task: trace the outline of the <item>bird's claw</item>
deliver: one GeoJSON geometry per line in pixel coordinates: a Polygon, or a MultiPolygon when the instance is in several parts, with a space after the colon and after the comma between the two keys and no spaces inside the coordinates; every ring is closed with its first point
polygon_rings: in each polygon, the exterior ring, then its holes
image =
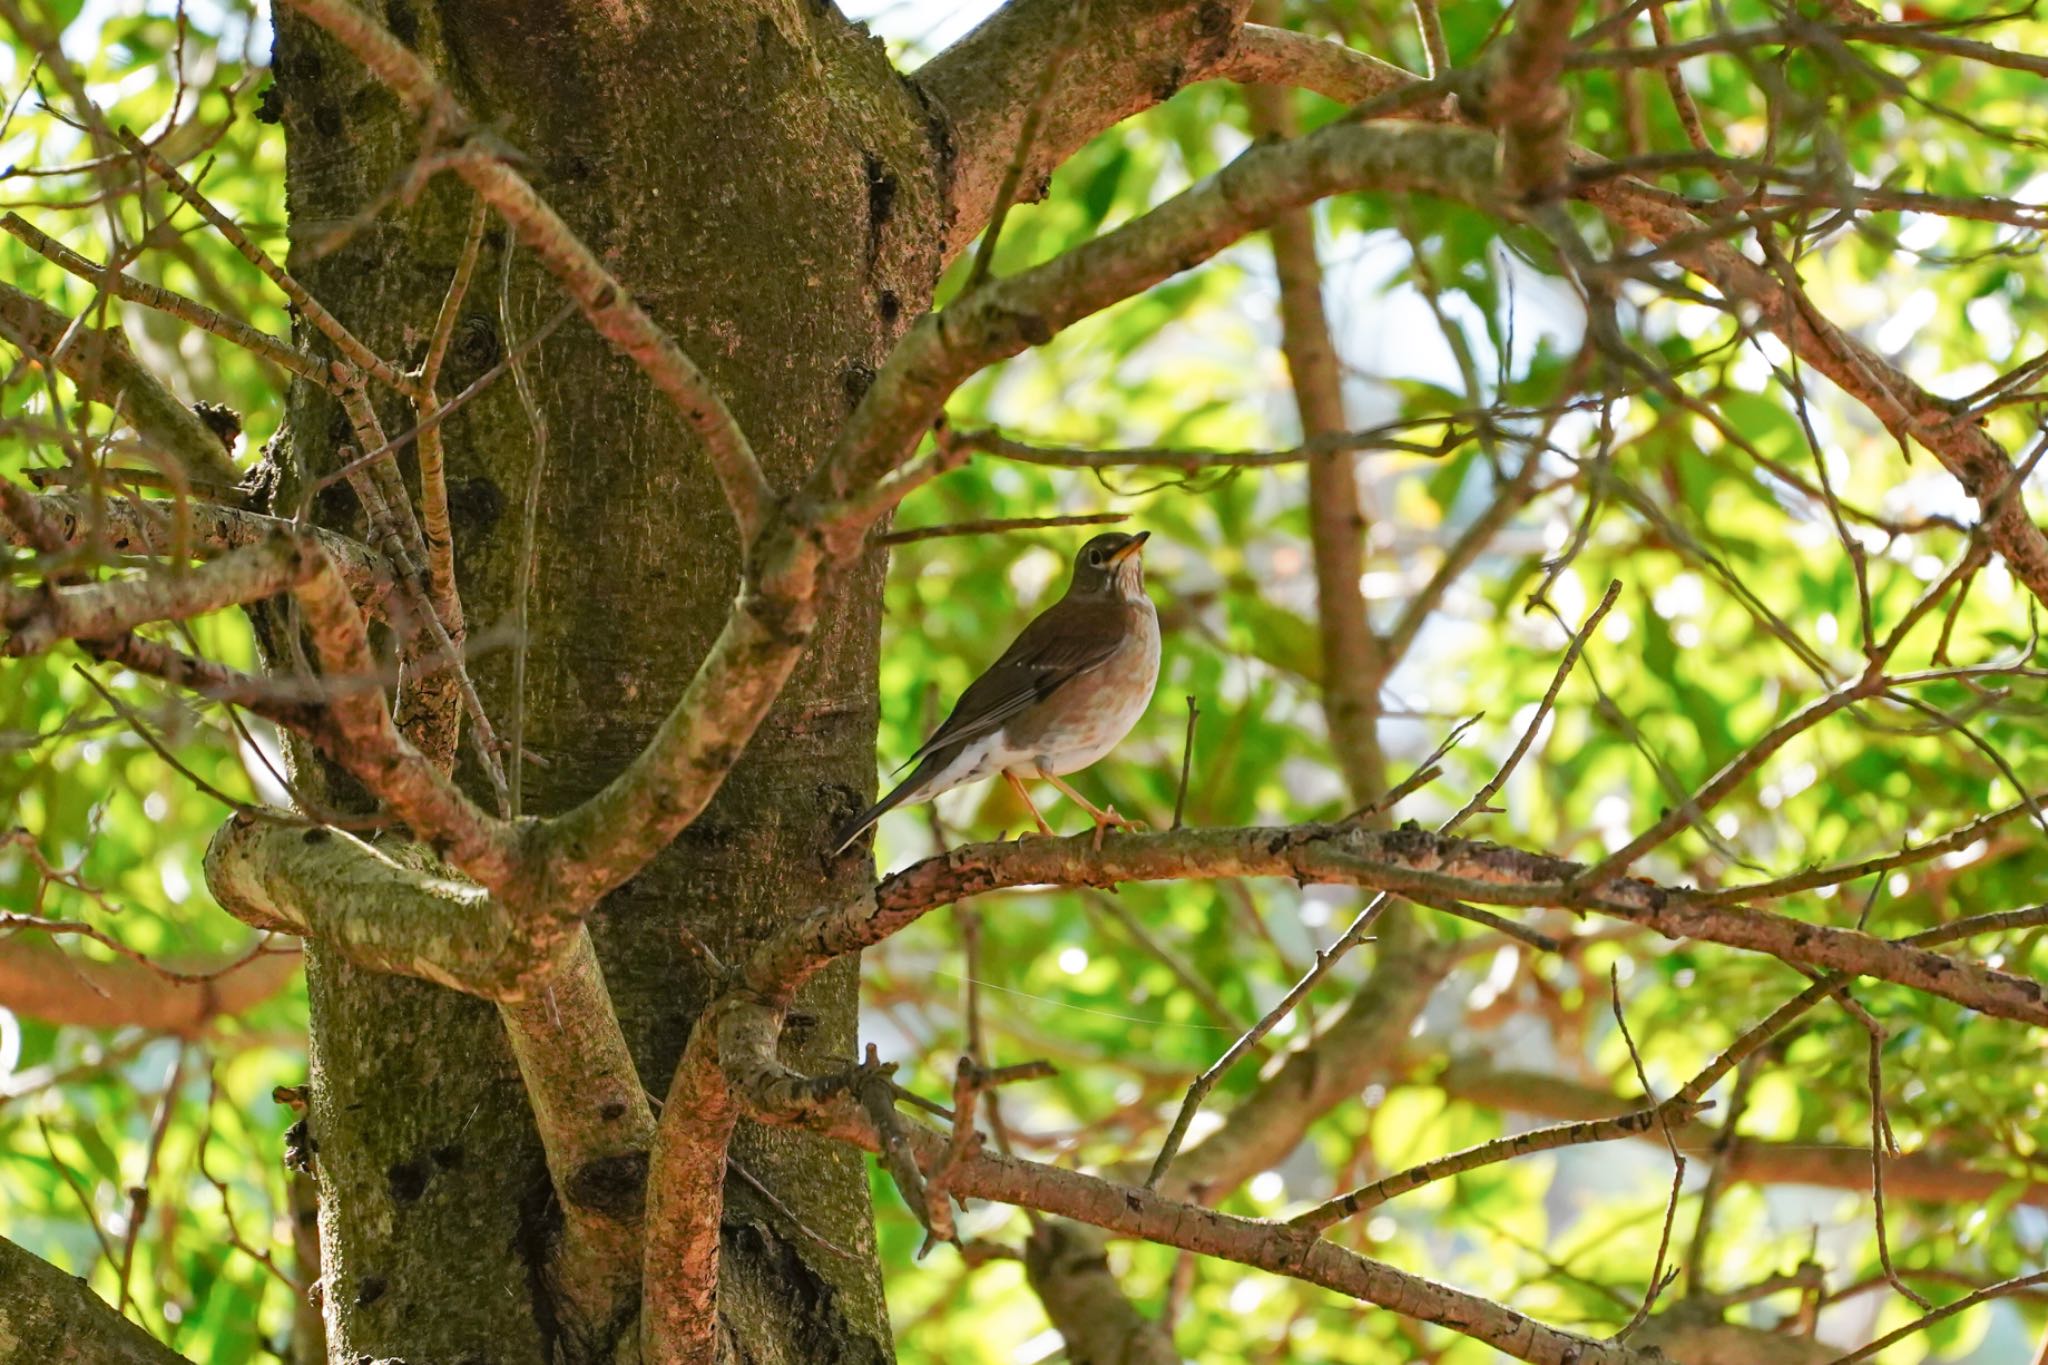
{"type": "Polygon", "coordinates": [[[1092,843],[1093,850],[1100,853],[1105,833],[1113,827],[1126,832],[1143,832],[1149,828],[1145,822],[1124,817],[1111,805],[1101,811],[1095,825],[1092,843]]]}

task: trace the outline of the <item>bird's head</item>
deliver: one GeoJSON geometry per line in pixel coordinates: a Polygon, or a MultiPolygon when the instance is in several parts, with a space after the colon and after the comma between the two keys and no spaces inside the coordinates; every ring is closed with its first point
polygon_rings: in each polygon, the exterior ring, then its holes
{"type": "Polygon", "coordinates": [[[1141,531],[1135,535],[1109,531],[1092,538],[1077,552],[1069,594],[1136,599],[1143,596],[1142,549],[1150,533],[1141,531]]]}

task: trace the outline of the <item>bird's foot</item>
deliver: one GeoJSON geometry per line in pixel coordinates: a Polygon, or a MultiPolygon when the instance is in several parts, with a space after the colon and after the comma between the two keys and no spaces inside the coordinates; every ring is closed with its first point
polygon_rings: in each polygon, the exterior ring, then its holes
{"type": "Polygon", "coordinates": [[[1112,828],[1127,832],[1143,832],[1149,828],[1145,822],[1122,816],[1111,805],[1098,812],[1091,845],[1096,853],[1101,851],[1103,838],[1108,830],[1112,828]]]}

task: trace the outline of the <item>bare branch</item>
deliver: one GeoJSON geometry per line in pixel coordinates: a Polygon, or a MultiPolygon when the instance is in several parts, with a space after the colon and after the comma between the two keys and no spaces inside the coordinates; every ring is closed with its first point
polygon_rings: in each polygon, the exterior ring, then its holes
{"type": "MultiPolygon", "coordinates": [[[[959,1192],[1035,1209],[1131,1236],[1300,1279],[1484,1341],[1520,1360],[1555,1365],[1651,1365],[1651,1356],[1621,1344],[1598,1342],[1538,1323],[1499,1304],[1396,1270],[1286,1226],[1227,1215],[1081,1173],[983,1152],[954,1161],[948,1185],[959,1192]]],[[[881,1139],[840,1080],[799,1078],[782,1067],[773,1054],[780,1012],[754,1004],[732,1009],[720,1028],[720,1057],[730,1081],[755,1116],[765,1122],[802,1126],[875,1151],[881,1139]]],[[[904,1134],[921,1168],[930,1169],[950,1151],[947,1137],[906,1122],[904,1134]]]]}
{"type": "Polygon", "coordinates": [[[720,1260],[720,1226],[729,1144],[739,1111],[719,1064],[719,1029],[722,1007],[715,1003],[698,1016],[668,1091],[654,1145],[646,1192],[649,1215],[641,1309],[641,1349],[649,1365],[716,1365],[718,1340],[717,1289],[720,1260]]]}
{"type": "Polygon", "coordinates": [[[1037,517],[995,518],[892,530],[872,537],[872,543],[879,545],[900,545],[929,539],[1089,525],[1103,525],[1120,523],[1128,519],[1123,513],[1097,513],[1037,517]]]}
{"type": "MultiPolygon", "coordinates": [[[[1625,230],[1668,248],[1676,259],[1712,282],[1728,302],[1755,308],[1757,320],[1809,364],[1866,407],[1892,432],[1912,437],[1930,450],[1982,506],[1994,499],[2012,470],[2010,458],[1981,427],[1923,388],[1869,348],[1800,304],[1782,282],[1716,233],[1681,199],[1624,176],[1576,182],[1573,192],[1625,230]]],[[[1233,49],[1205,73],[1236,79],[1292,81],[1348,104],[1420,84],[1415,78],[1335,42],[1279,31],[1246,27],[1233,49]]],[[[2008,566],[2036,597],[2048,602],[2048,539],[2015,502],[2009,501],[1994,516],[1988,531],[2008,566]]],[[[1606,165],[1599,156],[1574,147],[1568,155],[1575,172],[1606,165]]]]}
{"type": "Polygon", "coordinates": [[[2039,1271],[2005,1280],[1977,1291],[1937,1308],[1856,1350],[1837,1357],[1830,1365],[1851,1365],[1873,1357],[1886,1348],[1935,1324],[1981,1303],[2037,1285],[2048,1283],[2048,1271],[2039,1271]]]}
{"type": "Polygon", "coordinates": [[[37,927],[14,924],[0,941],[0,1006],[47,1022],[105,1029],[136,1027],[188,1036],[202,1031],[216,1018],[237,1016],[283,991],[297,974],[300,958],[296,951],[267,951],[210,963],[146,964],[127,960],[99,961],[66,952],[53,943],[28,937],[37,927]]]}
{"type": "MultiPolygon", "coordinates": [[[[1724,1152],[1718,1150],[1720,1129],[1695,1121],[1673,1130],[1682,1151],[1722,1162],[1729,1180],[1761,1184],[1795,1184],[1866,1194],[1870,1187],[1870,1155],[1860,1146],[1775,1141],[1747,1136],[1724,1152]]],[[[1496,1068],[1482,1061],[1456,1060],[1433,1079],[1451,1098],[1496,1109],[1579,1123],[1599,1121],[1639,1110],[1640,1099],[1622,1097],[1561,1075],[1496,1068]]],[[[2018,1203],[2048,1209],[2048,1184],[2006,1171],[1973,1166],[1914,1151],[1886,1164],[1887,1190],[1895,1196],[1941,1204],[1979,1203],[2019,1187],[2018,1203]]],[[[1664,1138],[1652,1128],[1631,1136],[1661,1145],[1664,1138]]]]}
{"type": "Polygon", "coordinates": [[[284,293],[293,308],[336,347],[349,363],[401,393],[417,396],[418,386],[360,341],[312,294],[245,234],[240,227],[165,159],[125,127],[115,129],[118,140],[187,204],[211,225],[239,253],[284,293]]]}
{"type": "Polygon", "coordinates": [[[280,368],[324,388],[333,387],[326,362],[283,341],[187,297],[91,261],[52,239],[11,211],[0,218],[0,227],[37,253],[72,274],[116,296],[158,310],[219,337],[280,368]]]}
{"type": "Polygon", "coordinates": [[[1097,1229],[1065,1220],[1042,1220],[1024,1244],[1025,1275],[1066,1344],[1070,1361],[1113,1361],[1121,1365],[1180,1365],[1182,1358],[1165,1326],[1144,1316],[1124,1293],[1107,1263],[1107,1237],[1097,1229]]]}
{"type": "MultiPolygon", "coordinates": [[[[168,556],[181,544],[200,556],[256,545],[287,532],[310,537],[325,550],[358,602],[367,609],[380,604],[390,585],[391,568],[379,553],[348,537],[322,528],[299,527],[284,519],[212,503],[184,503],[107,496],[94,505],[89,493],[50,492],[33,499],[67,542],[95,554],[168,556]],[[88,542],[96,529],[97,540],[88,542]]],[[[26,543],[26,534],[17,530],[9,535],[16,544],[26,543]]],[[[107,471],[110,480],[118,478],[120,471],[107,471]]]]}
{"type": "MultiPolygon", "coordinates": [[[[1389,664],[1384,642],[1372,629],[1362,585],[1369,532],[1351,453],[1331,452],[1310,460],[1307,471],[1307,501],[1321,653],[1321,700],[1332,748],[1354,803],[1363,804],[1386,790],[1385,758],[1379,742],[1380,694],[1389,664]]],[[[1326,439],[1347,431],[1340,362],[1322,298],[1322,267],[1317,254],[1313,216],[1306,208],[1292,208],[1274,215],[1267,228],[1278,278],[1281,341],[1304,438],[1326,439]]],[[[1291,89],[1255,85],[1244,90],[1255,136],[1289,138],[1299,132],[1291,89]]]]}
{"type": "Polygon", "coordinates": [[[1344,452],[1395,452],[1426,456],[1445,455],[1469,439],[1469,433],[1457,425],[1458,415],[1399,420],[1364,430],[1312,437],[1294,447],[1276,450],[1235,451],[1164,448],[1084,449],[1015,440],[990,429],[959,430],[953,437],[960,446],[1009,460],[1055,467],[1099,469],[1151,466],[1174,469],[1191,474],[1208,471],[1271,467],[1307,462],[1318,457],[1344,452]],[[1419,428],[1449,428],[1442,439],[1432,442],[1403,438],[1399,433],[1419,428]]]}
{"type": "Polygon", "coordinates": [[[152,621],[189,618],[236,605],[257,602],[294,588],[325,567],[324,556],[314,541],[283,537],[229,551],[210,562],[178,572],[160,572],[144,577],[65,586],[47,583],[33,590],[0,584],[0,624],[11,633],[0,653],[15,657],[41,652],[60,639],[106,640],[152,621]]]}
{"type": "Polygon", "coordinates": [[[1852,930],[1812,924],[1749,908],[1725,908],[1637,878],[1618,879],[1591,891],[1582,865],[1541,854],[1416,830],[1366,831],[1355,827],[1306,825],[1283,828],[1219,829],[1119,836],[1094,852],[1087,837],[967,846],[893,874],[869,895],[847,906],[819,913],[762,944],[745,968],[751,987],[777,999],[834,957],[874,945],[942,903],[1023,885],[1108,886],[1119,882],[1240,876],[1285,876],[1304,883],[1352,884],[1395,895],[1443,896],[1485,904],[1544,906],[1583,910],[1639,924],[1672,939],[1699,939],[1768,954],[1784,961],[1886,980],[1955,1001],[1985,1013],[2029,1023],[2048,1023],[2048,1002],[2039,983],[1978,964],[1852,930]]]}

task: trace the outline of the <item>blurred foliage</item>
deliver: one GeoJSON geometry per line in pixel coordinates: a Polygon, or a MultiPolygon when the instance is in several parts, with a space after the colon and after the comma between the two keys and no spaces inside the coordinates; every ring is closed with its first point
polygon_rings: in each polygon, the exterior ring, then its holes
{"type": "MultiPolygon", "coordinates": [[[[1520,769],[1472,833],[1584,859],[1620,845],[1783,719],[1863,668],[1859,585],[1832,518],[1776,471],[1829,482],[1850,508],[1879,634],[1962,553],[1974,510],[1948,475],[1823,383],[1808,391],[1778,343],[1635,279],[1616,293],[1623,332],[1728,429],[1626,374],[1603,374],[1615,402],[1556,416],[1532,500],[1449,593],[1391,682],[1383,742],[1402,776],[1466,716],[1482,718],[1399,816],[1434,825],[1488,779],[1533,716],[1567,636],[1613,578],[1624,590],[1520,769]],[[1539,611],[1526,606],[1553,558],[1576,547],[1539,611]]],[[[294,991],[190,1040],[56,1028],[0,1010],[0,1220],[9,1236],[81,1275],[194,1360],[240,1362],[284,1343],[292,1291],[252,1251],[289,1261],[281,1149],[291,1116],[269,1093],[304,1076],[304,997],[294,991]],[[151,1196],[131,1229],[131,1185],[151,1196]]],[[[1185,816],[1191,825],[1331,819],[1350,807],[1320,728],[1313,586],[1298,465],[1264,472],[1074,471],[982,458],[915,495],[898,524],[1111,509],[1153,532],[1149,578],[1169,633],[1157,701],[1135,734],[1080,785],[1161,828],[1175,809],[1188,697],[1202,708],[1185,816]]],[[[1030,1156],[1098,1166],[1150,1154],[1181,1091],[1357,911],[1355,892],[1259,883],[1123,887],[1115,902],[1212,985],[1221,1019],[1088,892],[1014,894],[982,902],[981,1006],[994,1062],[1049,1057],[1061,1073],[1003,1096],[1015,1142],[1030,1156]]],[[[1802,983],[1774,960],[1543,915],[1539,928],[1595,936],[1570,955],[1539,957],[1455,920],[1427,928],[1470,949],[1379,1086],[1320,1120],[1299,1152],[1228,1199],[1233,1212],[1284,1216],[1338,1188],[1524,1125],[1438,1084],[1448,1062],[1475,1059],[1633,1096],[1639,1090],[1607,996],[1612,968],[1654,1089],[1665,1094],[1802,983]]],[[[1556,400],[1582,342],[1583,312],[1541,241],[1462,208],[1361,193],[1317,207],[1327,298],[1356,425],[1556,400]]],[[[207,904],[197,861],[222,812],[102,702],[63,652],[0,666],[0,798],[47,859],[99,894],[47,883],[20,849],[0,850],[0,904],[91,923],[163,961],[221,961],[248,947],[248,932],[207,904]]],[[[1916,687],[1976,738],[1884,704],[1834,718],[1787,744],[1713,814],[1645,862],[1660,881],[1718,885],[1891,852],[2048,786],[2038,682],[1916,687]]],[[[953,417],[1073,446],[1280,447],[1299,437],[1278,340],[1270,249],[1256,238],[969,384],[953,417]]],[[[1723,150],[1896,188],[2041,201],[2038,76],[1924,53],[1804,45],[1694,58],[1683,73],[1723,150]]],[[[1535,1156],[1425,1188],[1335,1230],[1342,1243],[1562,1323],[1611,1332],[1639,1302],[1660,1234],[1670,1164],[1660,1146],[1628,1144],[1535,1156]]],[[[1993,222],[1869,211],[1806,240],[1797,264],[1818,307],[1946,397],[1967,396],[2048,345],[2048,290],[2038,234],[1993,222]]],[[[46,8],[111,119],[142,131],[179,123],[175,153],[260,241],[282,241],[281,136],[257,117],[266,35],[237,12],[94,1],[46,8]]],[[[1902,989],[1870,984],[1856,995],[1882,1025],[1890,1119],[1904,1149],[2039,1181],[2048,1063],[2039,1035],[1902,989]]],[[[1060,585],[1075,532],[919,541],[894,557],[882,680],[884,766],[911,752],[950,701],[1060,585]]],[[[227,246],[160,195],[124,198],[110,227],[98,178],[77,132],[44,109],[21,41],[0,48],[0,90],[28,92],[0,136],[0,197],[89,257],[145,242],[132,271],[282,333],[282,302],[227,246]]],[[[1121,1242],[1112,1262],[1148,1312],[1173,1299],[1180,1349],[1198,1361],[1486,1361],[1475,1344],[1291,1283],[1121,1242]]],[[[1250,142],[1235,91],[1199,84],[1086,147],[1004,231],[997,269],[1012,272],[1117,226],[1215,170],[1250,142]]],[[[1544,421],[1524,416],[1447,457],[1363,456],[1374,622],[1387,627],[1532,448],[1544,421]]],[[[881,1243],[903,1361],[1040,1361],[1058,1349],[1016,1263],[914,1258],[923,1233],[877,1175],[881,1243]]],[[[1781,902],[1785,913],[1892,934],[2039,899],[2048,851],[2023,819],[1942,860],[1781,902]]],[[[1878,1273],[1868,1193],[1736,1185],[1721,1199],[1705,1280],[1730,1292],[1813,1257],[1838,1289],[1878,1273]]],[[[961,912],[931,916],[866,957],[864,1029],[926,1094],[942,1095],[964,1035],[961,912]]],[[[1866,1032],[1846,1011],[1823,1007],[1768,1056],[1749,1095],[1745,1133],[1802,1147],[1864,1149],[1869,1133],[1866,1032]]],[[[2042,1264],[2048,1216],[2016,1203],[1891,1199],[1893,1261],[1936,1300],[2042,1264]]],[[[113,308],[142,358],[183,392],[248,414],[245,455],[275,428],[278,378],[235,349],[138,308],[113,308]]],[[[259,742],[129,676],[99,674],[181,764],[235,799],[277,794],[259,742]]],[[[1957,663],[2028,652],[2033,605],[1994,559],[1946,627],[1938,610],[1908,641],[1900,666],[1926,667],[1942,629],[1957,663]]],[[[1685,145],[1659,79],[1595,69],[1573,77],[1580,140],[1627,156],[1631,99],[1654,148],[1685,145]]],[[[1002,784],[983,784],[882,823],[884,866],[1027,823],[1002,784]]],[[[2007,1301],[1959,1316],[1884,1359],[2010,1362],[2044,1329],[2038,1303],[2007,1301]]],[[[1287,22],[1421,69],[1412,13],[1390,0],[1293,4],[1287,22]]],[[[15,373],[0,395],[0,476],[61,462],[62,449],[15,435],[52,417],[44,376],[15,373]]],[[[69,310],[98,309],[93,289],[0,239],[0,277],[69,310]]],[[[1881,1287],[1826,1310],[1822,1333],[1855,1344],[1918,1312],[1881,1287]]],[[[1670,8],[1679,39],[1778,21],[1760,0],[1670,8]]],[[[1358,954],[1274,1034],[1293,1046],[1344,1005],[1369,964],[1358,954]]],[[[1495,4],[1443,6],[1453,59],[1476,54],[1501,19],[1495,4]]],[[[907,65],[920,60],[931,10],[896,4],[874,15],[907,65]]],[[[1970,945],[2010,971],[2048,974],[2038,931],[1970,945]]],[[[247,633],[231,614],[194,625],[208,654],[248,663],[247,633]]],[[[2048,51],[2048,24],[2020,18],[1974,34],[2016,51],[2048,51]]],[[[962,1231],[1015,1243],[1022,1215],[977,1203],[962,1231]]],[[[1990,432],[2017,454],[2034,438],[2030,407],[1992,413],[1990,432]]],[[[1695,1162],[1673,1236],[1686,1245],[1708,1162],[1695,1162]]],[[[1734,1310],[1767,1326],[1796,1308],[1788,1292],[1734,1310]]],[[[1605,254],[1642,251],[1585,214],[1579,225],[1605,254]]],[[[1211,1099],[1220,1114],[1255,1085],[1245,1065],[1211,1099]]],[[[1714,197],[1710,174],[1676,170],[1667,188],[1714,197]]],[[[1302,96],[1309,126],[1339,110],[1302,96]]]]}

